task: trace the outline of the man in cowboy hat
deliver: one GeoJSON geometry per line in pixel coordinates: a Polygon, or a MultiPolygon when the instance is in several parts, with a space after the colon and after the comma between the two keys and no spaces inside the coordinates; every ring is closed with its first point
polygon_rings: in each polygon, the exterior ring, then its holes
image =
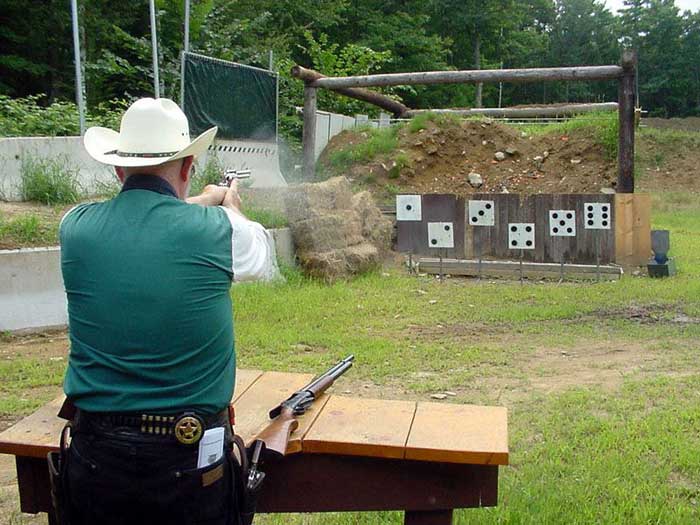
{"type": "Polygon", "coordinates": [[[66,458],[65,482],[70,524],[200,523],[233,524],[232,482],[230,461],[231,433],[228,410],[235,382],[235,360],[230,282],[272,278],[277,270],[270,235],[262,226],[243,217],[235,181],[230,188],[207,186],[201,195],[187,199],[193,159],[206,150],[216,136],[214,127],[190,142],[187,118],[172,100],[147,98],[136,101],[123,115],[119,133],[105,128],[89,128],[83,141],[89,154],[100,163],[113,165],[123,186],[118,196],[105,202],[78,205],[65,216],[60,227],[62,270],[68,302],[71,349],[63,390],[78,410],[72,420],[72,439],[66,458]]]}

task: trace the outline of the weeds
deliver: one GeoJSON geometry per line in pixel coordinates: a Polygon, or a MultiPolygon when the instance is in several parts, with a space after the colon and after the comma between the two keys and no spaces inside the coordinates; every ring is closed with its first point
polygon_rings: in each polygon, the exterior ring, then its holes
{"type": "Polygon", "coordinates": [[[397,136],[398,128],[394,127],[387,128],[369,128],[361,132],[369,136],[367,140],[357,144],[352,144],[330,153],[327,163],[332,170],[337,172],[345,170],[354,164],[361,161],[366,162],[371,160],[382,154],[386,154],[390,153],[396,149],[398,145],[398,140],[397,136]]]}
{"type": "Polygon", "coordinates": [[[262,225],[267,228],[283,228],[288,226],[288,219],[284,214],[271,209],[261,208],[244,204],[242,211],[247,218],[262,225]]]}
{"type": "Polygon", "coordinates": [[[204,187],[210,184],[218,184],[221,180],[224,169],[216,154],[211,153],[207,155],[207,159],[203,169],[199,172],[195,172],[195,174],[192,179],[189,195],[199,195],[203,191],[204,187]]]}
{"type": "Polygon", "coordinates": [[[0,249],[5,249],[32,246],[41,246],[54,245],[58,244],[58,220],[48,221],[34,214],[25,214],[13,218],[7,219],[0,217],[0,249]]]}
{"type": "Polygon", "coordinates": [[[578,130],[587,130],[593,133],[595,139],[605,150],[607,156],[611,159],[617,158],[618,146],[619,124],[617,112],[594,112],[587,114],[577,116],[571,119],[553,124],[535,124],[524,126],[520,129],[528,134],[534,135],[551,134],[557,134],[566,135],[578,130]]]}
{"type": "Polygon", "coordinates": [[[42,203],[49,205],[77,203],[80,198],[80,192],[77,177],[78,173],[77,169],[69,167],[68,160],[64,158],[44,159],[25,156],[22,161],[21,170],[21,192],[23,200],[42,203]]]}
{"type": "Polygon", "coordinates": [[[429,112],[420,114],[412,118],[410,122],[407,125],[410,133],[416,133],[427,128],[429,123],[433,123],[440,127],[446,127],[452,125],[459,125],[460,121],[460,117],[456,115],[447,113],[441,113],[429,112]]]}

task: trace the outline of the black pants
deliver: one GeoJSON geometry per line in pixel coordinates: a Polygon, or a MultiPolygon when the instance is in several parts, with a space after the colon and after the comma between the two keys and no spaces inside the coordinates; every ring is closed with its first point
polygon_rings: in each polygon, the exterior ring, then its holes
{"type": "Polygon", "coordinates": [[[73,435],[66,462],[70,525],[151,525],[157,523],[228,525],[234,523],[233,494],[231,471],[231,434],[227,429],[223,458],[206,468],[197,469],[197,446],[185,446],[178,443],[170,436],[139,435],[138,430],[122,431],[108,431],[78,428],[73,435]]]}

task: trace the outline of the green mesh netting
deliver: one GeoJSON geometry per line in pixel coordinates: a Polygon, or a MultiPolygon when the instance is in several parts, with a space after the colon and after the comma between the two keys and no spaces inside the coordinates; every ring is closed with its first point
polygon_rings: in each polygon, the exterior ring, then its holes
{"type": "Polygon", "coordinates": [[[271,72],[238,64],[191,53],[184,53],[184,111],[188,118],[192,135],[196,135],[214,126],[219,126],[217,138],[230,139],[274,140],[276,133],[276,108],[277,75],[271,72]]]}

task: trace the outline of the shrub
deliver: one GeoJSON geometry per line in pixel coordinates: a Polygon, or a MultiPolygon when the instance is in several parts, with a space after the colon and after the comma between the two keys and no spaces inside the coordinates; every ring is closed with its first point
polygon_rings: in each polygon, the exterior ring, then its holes
{"type": "MultiPolygon", "coordinates": [[[[23,98],[14,99],[0,94],[0,136],[8,137],[29,136],[75,136],[80,134],[79,117],[78,107],[73,103],[66,101],[56,101],[47,106],[40,105],[45,95],[34,95],[23,98]]],[[[107,103],[102,103],[86,114],[86,124],[90,126],[97,125],[118,129],[122,114],[129,105],[129,101],[119,100],[114,100],[107,103]]]]}
{"type": "Polygon", "coordinates": [[[21,192],[23,200],[37,202],[49,205],[62,204],[73,204],[81,198],[77,178],[77,169],[70,167],[66,158],[42,159],[25,156],[21,166],[21,192]]]}
{"type": "Polygon", "coordinates": [[[218,184],[221,180],[224,169],[221,163],[216,155],[210,152],[207,156],[207,160],[203,168],[195,173],[192,179],[189,195],[193,196],[198,195],[203,191],[204,187],[210,184],[218,184]]]}

